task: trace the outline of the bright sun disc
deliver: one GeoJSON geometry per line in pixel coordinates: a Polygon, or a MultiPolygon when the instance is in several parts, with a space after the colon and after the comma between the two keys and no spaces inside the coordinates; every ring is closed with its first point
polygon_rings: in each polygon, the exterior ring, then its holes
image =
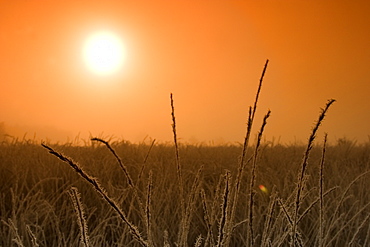
{"type": "Polygon", "coordinates": [[[99,32],[89,37],[84,47],[84,59],[88,68],[93,72],[97,74],[104,75],[112,74],[118,70],[121,66],[123,62],[124,58],[124,49],[122,44],[120,40],[117,36],[112,33],[108,32],[99,32]]]}

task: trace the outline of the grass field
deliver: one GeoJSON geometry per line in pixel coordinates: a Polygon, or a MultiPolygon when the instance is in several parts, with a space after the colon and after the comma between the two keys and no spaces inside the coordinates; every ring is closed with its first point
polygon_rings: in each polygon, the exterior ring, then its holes
{"type": "MultiPolygon", "coordinates": [[[[179,156],[182,167],[183,199],[180,192],[174,147],[170,145],[155,144],[151,149],[149,144],[132,144],[123,141],[111,143],[124,164],[134,184],[131,188],[115,157],[104,144],[95,141],[88,145],[80,147],[65,145],[50,145],[55,149],[74,159],[90,175],[97,178],[108,194],[121,209],[129,221],[137,228],[145,242],[154,246],[175,246],[181,237],[181,231],[186,237],[182,245],[194,246],[198,240],[201,246],[222,245],[220,237],[230,235],[229,246],[244,246],[250,244],[249,215],[251,160],[247,164],[241,183],[233,224],[231,228],[226,225],[231,209],[235,183],[242,146],[225,146],[179,145],[179,156]],[[142,176],[138,177],[143,166],[142,176]],[[149,150],[149,155],[144,163],[149,150]]],[[[141,245],[122,219],[91,185],[83,179],[68,165],[49,154],[39,145],[23,142],[2,144],[0,151],[1,214],[0,246],[80,246],[81,233],[71,196],[71,187],[77,188],[84,211],[84,216],[87,226],[88,246],[137,246],[141,245]]],[[[320,163],[323,147],[315,146],[312,150],[304,181],[303,195],[300,200],[299,214],[302,218],[297,225],[297,245],[312,246],[350,246],[366,246],[370,240],[369,214],[370,210],[369,177],[370,143],[359,145],[340,139],[336,145],[327,146],[323,171],[323,188],[324,192],[322,209],[320,205],[320,163]]],[[[297,179],[305,146],[287,146],[264,143],[261,147],[257,157],[256,176],[253,190],[253,233],[255,246],[287,246],[292,240],[290,223],[294,214],[297,179]],[[258,185],[264,185],[267,190],[261,190],[258,185]]],[[[247,150],[247,156],[253,156],[254,152],[252,147],[247,150]]]]}
{"type": "Polygon", "coordinates": [[[284,145],[262,141],[263,132],[271,112],[266,113],[254,142],[250,143],[253,122],[267,61],[258,88],[254,105],[249,110],[246,133],[243,144],[218,146],[188,145],[177,141],[176,123],[174,101],[171,93],[173,144],[149,143],[133,144],[126,141],[116,141],[93,138],[82,145],[38,143],[28,140],[3,142],[0,147],[0,246],[205,246],[370,246],[370,241],[370,178],[370,142],[359,145],[345,139],[338,139],[335,145],[327,145],[327,134],[323,140],[317,140],[316,134],[333,100],[329,100],[316,121],[305,145],[284,145]]]}

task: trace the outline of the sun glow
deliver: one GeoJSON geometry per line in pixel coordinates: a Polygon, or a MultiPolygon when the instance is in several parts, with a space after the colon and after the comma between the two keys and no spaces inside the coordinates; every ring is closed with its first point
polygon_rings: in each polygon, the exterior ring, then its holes
{"type": "Polygon", "coordinates": [[[125,55],[125,51],[122,43],[118,36],[113,33],[109,32],[98,32],[89,37],[85,43],[83,52],[84,60],[88,68],[93,72],[100,75],[108,75],[112,74],[117,71],[121,68],[124,61],[125,55]]]}

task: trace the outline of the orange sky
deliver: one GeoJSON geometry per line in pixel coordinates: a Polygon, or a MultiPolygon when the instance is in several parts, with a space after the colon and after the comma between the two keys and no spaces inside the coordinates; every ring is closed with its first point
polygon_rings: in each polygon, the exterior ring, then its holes
{"type": "Polygon", "coordinates": [[[90,132],[95,136],[113,136],[133,141],[141,141],[147,136],[163,141],[172,141],[172,136],[169,93],[174,93],[179,141],[242,142],[245,132],[248,106],[252,104],[260,75],[266,59],[270,60],[263,86],[256,117],[255,133],[268,109],[272,111],[265,133],[266,140],[276,139],[283,143],[292,143],[296,140],[306,141],[313,123],[328,99],[334,98],[338,101],[332,106],[320,132],[328,132],[330,140],[345,137],[361,142],[368,141],[370,117],[369,97],[370,93],[370,1],[298,1],[264,1],[205,1],[15,1],[0,0],[0,122],[4,122],[9,132],[27,132],[31,139],[36,131],[36,137],[66,142],[68,136],[71,140],[79,133],[82,138],[87,138],[90,132]],[[109,30],[118,34],[127,49],[127,57],[124,65],[119,72],[110,76],[96,76],[87,69],[82,58],[83,45],[88,35],[101,30],[109,30]]]}

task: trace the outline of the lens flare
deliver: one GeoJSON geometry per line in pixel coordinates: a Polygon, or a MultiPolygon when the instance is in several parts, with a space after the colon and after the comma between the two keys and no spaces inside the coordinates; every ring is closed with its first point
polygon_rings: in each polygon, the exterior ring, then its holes
{"type": "Polygon", "coordinates": [[[268,192],[267,188],[263,185],[260,185],[258,186],[261,191],[265,193],[269,193],[268,192]]]}

